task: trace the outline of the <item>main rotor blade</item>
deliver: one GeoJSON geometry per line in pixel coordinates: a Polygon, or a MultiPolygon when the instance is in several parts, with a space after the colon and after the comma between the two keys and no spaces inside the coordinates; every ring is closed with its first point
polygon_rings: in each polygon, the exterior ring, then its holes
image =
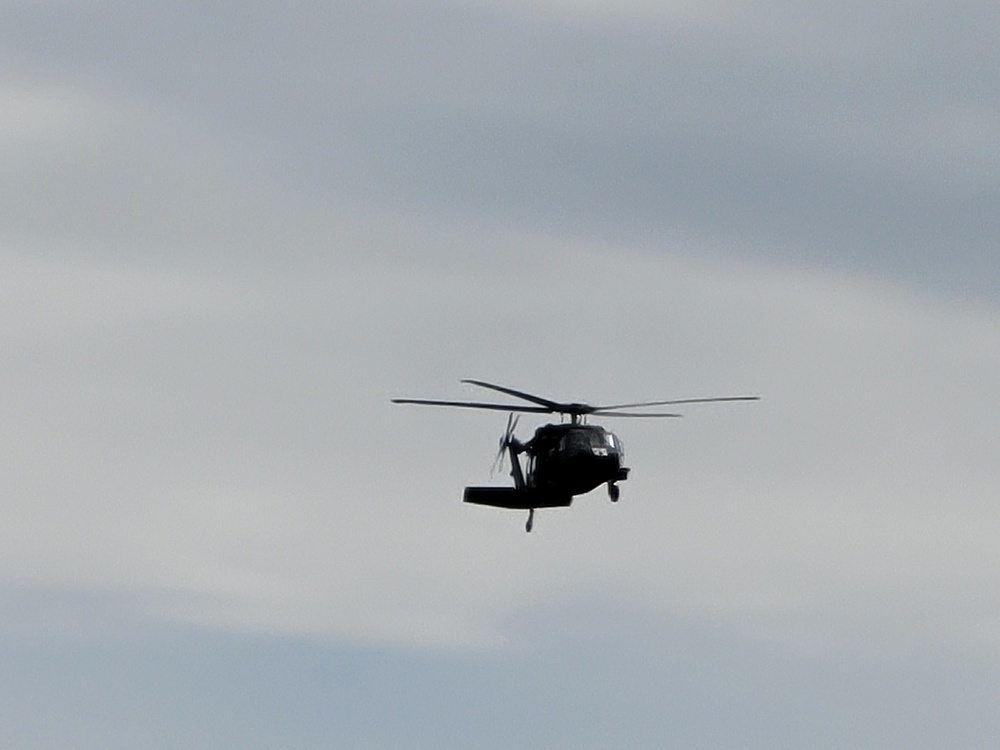
{"type": "Polygon", "coordinates": [[[597,410],[595,413],[601,417],[609,416],[614,417],[658,418],[680,418],[684,415],[677,413],[641,412],[632,412],[610,411],[597,410]]]}
{"type": "Polygon", "coordinates": [[[720,402],[749,401],[761,400],[759,396],[737,396],[733,397],[719,397],[666,400],[623,404],[618,404],[606,406],[599,406],[594,408],[594,413],[605,414],[609,410],[624,409],[655,406],[699,403],[720,402]]]}
{"type": "Polygon", "coordinates": [[[537,396],[502,386],[472,379],[462,379],[460,382],[474,385],[507,394],[516,397],[547,407],[552,412],[559,411],[562,404],[537,396]]]}
{"type": "Polygon", "coordinates": [[[466,402],[422,399],[391,399],[391,403],[412,404],[481,409],[514,412],[543,413],[551,413],[553,409],[538,406],[534,406],[472,402],[466,402]]]}

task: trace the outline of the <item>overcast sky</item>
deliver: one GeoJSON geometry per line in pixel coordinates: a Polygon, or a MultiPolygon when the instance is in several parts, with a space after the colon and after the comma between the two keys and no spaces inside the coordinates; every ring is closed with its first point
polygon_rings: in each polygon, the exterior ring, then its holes
{"type": "MultiPolygon", "coordinates": [[[[334,3],[6,1],[0,25],[0,437],[0,744],[25,750],[205,748],[993,748],[1000,733],[1000,56],[1000,7],[992,2],[733,2],[729,0],[340,0],[334,3]],[[632,473],[616,506],[600,491],[538,516],[529,536],[523,513],[462,505],[462,486],[486,483],[505,414],[390,405],[390,397],[481,398],[459,378],[483,378],[559,400],[603,403],[757,393],[761,403],[690,406],[681,420],[607,420],[624,443],[632,473]]],[[[524,415],[520,437],[543,422],[524,415]]]]}

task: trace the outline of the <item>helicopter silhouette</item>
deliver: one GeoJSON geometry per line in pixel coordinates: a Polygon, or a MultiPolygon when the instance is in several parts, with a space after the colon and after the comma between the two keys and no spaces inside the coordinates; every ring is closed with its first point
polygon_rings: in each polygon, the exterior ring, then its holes
{"type": "Polygon", "coordinates": [[[579,402],[562,403],[510,388],[478,380],[462,379],[464,383],[499,392],[529,402],[529,404],[500,404],[487,402],[397,398],[391,399],[392,403],[509,411],[507,425],[501,438],[494,468],[502,464],[505,453],[509,456],[514,487],[466,486],[463,497],[464,502],[507,509],[528,510],[526,532],[532,531],[535,509],[568,507],[576,496],[587,493],[606,483],[611,502],[617,502],[621,494],[617,482],[627,480],[630,469],[624,465],[624,447],[619,438],[601,426],[587,423],[588,416],[640,418],[679,418],[682,414],[670,412],[631,411],[650,407],[686,404],[759,400],[760,396],[740,396],[678,399],[596,406],[579,402]],[[520,413],[557,414],[569,418],[569,422],[541,425],[526,443],[513,437],[520,413]],[[521,464],[521,454],[526,454],[526,467],[521,464]]]}

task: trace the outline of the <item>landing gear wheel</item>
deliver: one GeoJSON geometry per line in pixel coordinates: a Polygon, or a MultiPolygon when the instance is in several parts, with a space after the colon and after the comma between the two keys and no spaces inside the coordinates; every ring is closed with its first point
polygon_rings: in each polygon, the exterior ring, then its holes
{"type": "Polygon", "coordinates": [[[533,527],[534,509],[529,509],[529,515],[526,524],[525,528],[527,533],[531,532],[533,527]]]}
{"type": "Polygon", "coordinates": [[[608,489],[609,495],[611,502],[618,502],[620,495],[620,489],[617,485],[613,483],[608,483],[608,489]]]}

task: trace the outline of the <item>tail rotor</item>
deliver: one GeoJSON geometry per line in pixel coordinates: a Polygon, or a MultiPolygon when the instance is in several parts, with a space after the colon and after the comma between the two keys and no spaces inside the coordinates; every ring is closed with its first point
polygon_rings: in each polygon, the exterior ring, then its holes
{"type": "Polygon", "coordinates": [[[506,455],[509,447],[515,443],[513,435],[520,417],[511,411],[508,417],[506,427],[500,439],[497,453],[490,472],[492,477],[498,470],[502,472],[506,455]]]}

